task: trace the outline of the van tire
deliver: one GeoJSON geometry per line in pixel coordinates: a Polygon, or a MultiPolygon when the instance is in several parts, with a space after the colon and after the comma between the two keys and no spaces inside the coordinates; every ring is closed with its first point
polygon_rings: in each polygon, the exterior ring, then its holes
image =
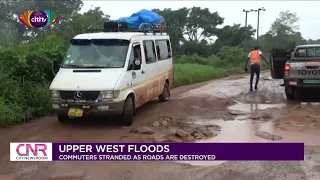
{"type": "Polygon", "coordinates": [[[63,124],[68,122],[70,120],[68,116],[66,115],[58,115],[58,119],[59,123],[63,123],[63,124]]]}
{"type": "Polygon", "coordinates": [[[161,102],[165,102],[169,100],[170,95],[170,91],[168,83],[166,82],[164,85],[163,91],[161,95],[159,95],[159,99],[161,102]]]}
{"type": "Polygon", "coordinates": [[[134,111],[134,107],[132,98],[131,97],[127,97],[127,99],[125,101],[123,109],[122,118],[122,124],[125,126],[131,126],[133,122],[134,111]]]}

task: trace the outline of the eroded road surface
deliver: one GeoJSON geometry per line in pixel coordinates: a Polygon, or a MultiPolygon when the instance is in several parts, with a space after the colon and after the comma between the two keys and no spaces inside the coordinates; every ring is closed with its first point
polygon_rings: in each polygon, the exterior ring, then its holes
{"type": "MultiPolygon", "coordinates": [[[[49,179],[80,179],[107,180],[206,180],[294,180],[298,179],[311,180],[320,179],[320,105],[316,103],[301,103],[286,100],[283,87],[278,86],[283,82],[269,78],[269,73],[263,73],[258,91],[249,92],[248,77],[242,75],[174,89],[170,101],[162,104],[156,100],[138,109],[133,127],[122,127],[113,122],[117,120],[78,120],[66,125],[60,125],[54,116],[41,118],[20,126],[8,129],[1,129],[0,136],[1,145],[0,152],[1,158],[0,173],[3,179],[7,178],[40,180],[49,179]],[[67,142],[200,142],[305,142],[305,161],[293,162],[237,162],[233,161],[223,162],[148,162],[71,162],[9,162],[9,141],[27,141],[67,142]]],[[[276,153],[275,149],[270,149],[270,153],[276,153]]],[[[316,98],[316,94],[312,94],[312,99],[316,98]]]]}

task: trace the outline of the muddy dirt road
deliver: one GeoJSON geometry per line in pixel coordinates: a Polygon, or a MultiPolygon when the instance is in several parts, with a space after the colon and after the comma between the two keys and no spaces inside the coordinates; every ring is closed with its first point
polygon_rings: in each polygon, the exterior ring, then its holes
{"type": "MultiPolygon", "coordinates": [[[[273,80],[269,77],[269,73],[263,73],[258,91],[248,92],[248,76],[235,76],[224,79],[174,89],[170,101],[166,103],[152,102],[139,109],[133,127],[121,127],[114,123],[115,119],[111,121],[101,120],[78,120],[66,125],[60,125],[55,117],[45,117],[20,126],[8,129],[0,129],[0,139],[1,143],[0,154],[1,158],[0,175],[8,178],[40,180],[49,179],[83,179],[106,180],[174,180],[178,179],[195,180],[246,180],[250,179],[257,180],[294,180],[298,179],[313,180],[319,179],[320,175],[320,105],[316,103],[289,102],[285,98],[283,87],[280,87],[281,81],[273,80]],[[305,142],[305,161],[301,162],[194,162],[178,162],[174,163],[164,162],[20,162],[9,162],[9,141],[38,141],[60,142],[64,141],[75,142],[185,142],[189,141],[222,142],[305,142]]],[[[270,153],[276,153],[276,150],[270,150],[270,153]]]]}

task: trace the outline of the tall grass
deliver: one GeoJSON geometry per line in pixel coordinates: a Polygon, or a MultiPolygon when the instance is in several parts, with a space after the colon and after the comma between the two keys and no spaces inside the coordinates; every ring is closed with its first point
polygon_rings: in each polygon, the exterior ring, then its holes
{"type": "Polygon", "coordinates": [[[196,83],[209,80],[212,79],[224,77],[227,75],[225,70],[211,66],[206,65],[194,64],[176,64],[174,67],[174,86],[176,87],[184,85],[196,83]]]}

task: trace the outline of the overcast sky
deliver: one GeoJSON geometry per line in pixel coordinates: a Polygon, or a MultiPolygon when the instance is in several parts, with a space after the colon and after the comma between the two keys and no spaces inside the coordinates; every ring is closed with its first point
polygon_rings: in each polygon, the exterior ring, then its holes
{"type": "MultiPolygon", "coordinates": [[[[243,1],[227,1],[168,1],[120,1],[122,0],[114,1],[102,1],[104,0],[97,1],[85,0],[82,12],[88,10],[92,7],[101,7],[104,13],[110,15],[112,19],[117,19],[121,17],[127,17],[136,12],[142,9],[150,10],[154,8],[162,9],[166,8],[177,9],[184,7],[191,7],[196,6],[204,8],[209,8],[211,12],[218,11],[221,17],[225,17],[224,25],[232,25],[235,23],[244,25],[245,17],[244,9],[255,9],[263,7],[267,10],[260,13],[260,34],[266,33],[269,29],[272,23],[278,16],[280,11],[290,10],[291,12],[295,12],[300,18],[299,24],[300,26],[300,31],[305,39],[320,39],[320,15],[319,11],[320,5],[320,1],[243,1]]],[[[248,24],[251,24],[255,29],[257,25],[257,12],[252,12],[248,14],[248,24]]]]}

